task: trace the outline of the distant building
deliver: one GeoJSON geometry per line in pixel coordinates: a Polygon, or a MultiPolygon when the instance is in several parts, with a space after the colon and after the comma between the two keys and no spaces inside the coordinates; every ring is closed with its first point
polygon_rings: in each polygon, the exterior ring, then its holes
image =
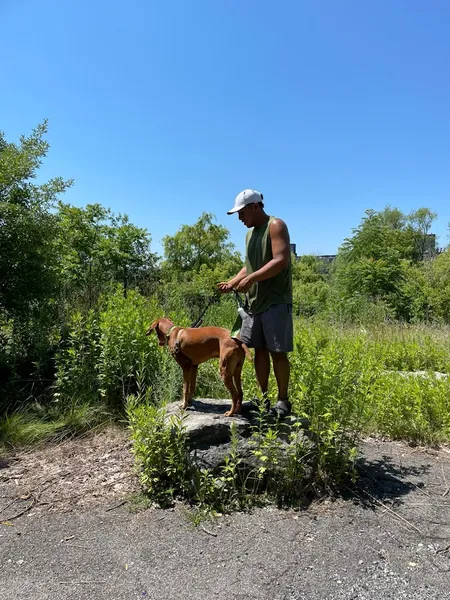
{"type": "Polygon", "coordinates": [[[337,255],[317,255],[316,258],[323,261],[327,263],[329,263],[333,262],[336,258],[337,255]]]}
{"type": "MultiPolygon", "coordinates": [[[[336,255],[310,255],[317,259],[323,262],[328,264],[331,263],[336,259],[336,255]]],[[[296,259],[298,260],[302,258],[302,255],[298,256],[295,251],[292,250],[292,246],[296,247],[295,246],[295,244],[291,244],[291,251],[294,253],[296,259]]],[[[306,256],[308,255],[303,255],[306,256]]]]}
{"type": "MultiPolygon", "coordinates": [[[[444,250],[443,248],[438,248],[436,244],[436,234],[432,233],[428,233],[423,236],[420,251],[421,249],[422,259],[424,260],[434,258],[444,250]]],[[[317,259],[322,261],[325,263],[330,264],[336,259],[337,255],[336,254],[332,255],[314,255],[317,259]]],[[[295,242],[290,244],[291,251],[294,255],[298,261],[302,256],[297,255],[295,242]]]]}
{"type": "Polygon", "coordinates": [[[430,233],[424,236],[422,248],[422,258],[425,259],[432,258],[439,253],[439,249],[436,246],[436,234],[430,233]]]}

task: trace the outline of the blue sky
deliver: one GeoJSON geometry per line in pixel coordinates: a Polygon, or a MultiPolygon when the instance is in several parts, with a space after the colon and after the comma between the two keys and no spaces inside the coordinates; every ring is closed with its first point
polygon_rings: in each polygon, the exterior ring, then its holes
{"type": "Polygon", "coordinates": [[[243,252],[245,229],[235,216],[226,216],[235,196],[242,188],[253,187],[264,193],[267,211],[286,220],[298,253],[332,254],[360,221],[366,209],[382,210],[388,204],[407,212],[425,205],[439,214],[433,229],[438,235],[440,246],[448,245],[447,228],[450,217],[450,4],[445,0],[333,0],[299,1],[233,0],[119,1],[115,0],[0,0],[0,21],[2,25],[2,93],[0,97],[0,128],[12,142],[47,116],[51,151],[41,171],[43,178],[59,175],[76,180],[64,200],[79,206],[95,201],[130,216],[131,221],[150,230],[153,250],[161,252],[161,237],[174,234],[183,223],[194,223],[203,211],[215,213],[218,222],[229,228],[232,241],[243,252]]]}

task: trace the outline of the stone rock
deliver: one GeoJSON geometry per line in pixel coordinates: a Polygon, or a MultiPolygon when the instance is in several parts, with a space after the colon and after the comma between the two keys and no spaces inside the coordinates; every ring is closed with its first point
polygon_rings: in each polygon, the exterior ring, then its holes
{"type": "MultiPolygon", "coordinates": [[[[215,473],[219,471],[231,449],[231,425],[235,424],[238,439],[237,452],[239,459],[239,466],[243,479],[248,480],[249,474],[254,473],[261,464],[252,452],[253,446],[248,443],[252,432],[257,431],[259,414],[253,413],[225,418],[224,414],[230,407],[230,401],[214,399],[196,399],[188,410],[182,411],[179,407],[179,402],[170,403],[166,407],[166,418],[169,422],[172,416],[182,417],[186,431],[192,464],[201,469],[208,469],[215,473]]],[[[292,415],[278,423],[278,435],[280,447],[287,449],[291,440],[293,431],[295,431],[295,441],[306,448],[308,456],[308,469],[311,474],[317,457],[316,442],[313,435],[308,429],[309,424],[307,420],[292,415]]],[[[265,423],[267,427],[276,427],[276,418],[266,416],[265,423]]]]}
{"type": "Polygon", "coordinates": [[[180,402],[175,402],[171,403],[166,406],[166,414],[168,419],[173,415],[178,417],[183,416],[189,445],[193,448],[204,448],[212,445],[216,446],[230,441],[231,424],[235,423],[238,435],[242,437],[249,437],[251,432],[251,420],[242,416],[225,417],[224,413],[230,409],[231,401],[214,399],[196,399],[186,411],[182,411],[179,407],[180,402]]]}

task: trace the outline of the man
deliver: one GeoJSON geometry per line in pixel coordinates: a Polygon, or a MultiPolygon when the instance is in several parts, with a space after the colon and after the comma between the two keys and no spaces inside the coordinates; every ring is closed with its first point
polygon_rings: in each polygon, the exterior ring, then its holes
{"type": "Polygon", "coordinates": [[[280,417],[288,416],[292,410],[288,397],[288,389],[290,370],[290,365],[287,352],[293,351],[292,295],[292,275],[290,241],[287,226],[282,220],[268,215],[264,210],[263,195],[254,189],[245,189],[235,199],[234,207],[226,214],[238,213],[239,220],[249,229],[246,238],[246,263],[239,273],[229,281],[218,283],[218,289],[223,293],[231,293],[233,289],[246,294],[249,302],[248,316],[243,319],[240,336],[247,345],[255,349],[255,374],[266,408],[271,407],[267,396],[271,357],[278,388],[278,401],[270,412],[280,417]]]}

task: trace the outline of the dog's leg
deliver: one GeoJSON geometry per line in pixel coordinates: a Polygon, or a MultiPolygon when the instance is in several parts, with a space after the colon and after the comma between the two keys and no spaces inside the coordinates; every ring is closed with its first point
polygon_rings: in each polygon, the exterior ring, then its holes
{"type": "Polygon", "coordinates": [[[220,374],[223,381],[225,385],[230,392],[232,397],[232,405],[230,410],[225,413],[225,416],[233,416],[236,410],[238,397],[238,392],[234,384],[231,366],[230,360],[226,357],[220,360],[220,374]]]}
{"type": "Polygon", "coordinates": [[[182,366],[183,372],[183,394],[182,401],[179,407],[184,410],[188,408],[189,402],[190,377],[191,364],[190,365],[182,366]]]}
{"type": "Polygon", "coordinates": [[[233,414],[240,414],[243,400],[243,393],[241,381],[241,374],[243,366],[243,362],[238,362],[235,368],[233,376],[234,381],[237,392],[237,400],[235,409],[233,414]]]}
{"type": "Polygon", "coordinates": [[[198,365],[191,365],[190,374],[190,381],[188,397],[188,403],[190,406],[195,395],[196,383],[198,369],[198,365]]]}
{"type": "Polygon", "coordinates": [[[174,357],[177,363],[179,364],[183,371],[183,394],[181,403],[180,408],[184,410],[188,407],[190,398],[191,373],[192,363],[190,359],[185,356],[182,352],[174,353],[174,357]]]}

